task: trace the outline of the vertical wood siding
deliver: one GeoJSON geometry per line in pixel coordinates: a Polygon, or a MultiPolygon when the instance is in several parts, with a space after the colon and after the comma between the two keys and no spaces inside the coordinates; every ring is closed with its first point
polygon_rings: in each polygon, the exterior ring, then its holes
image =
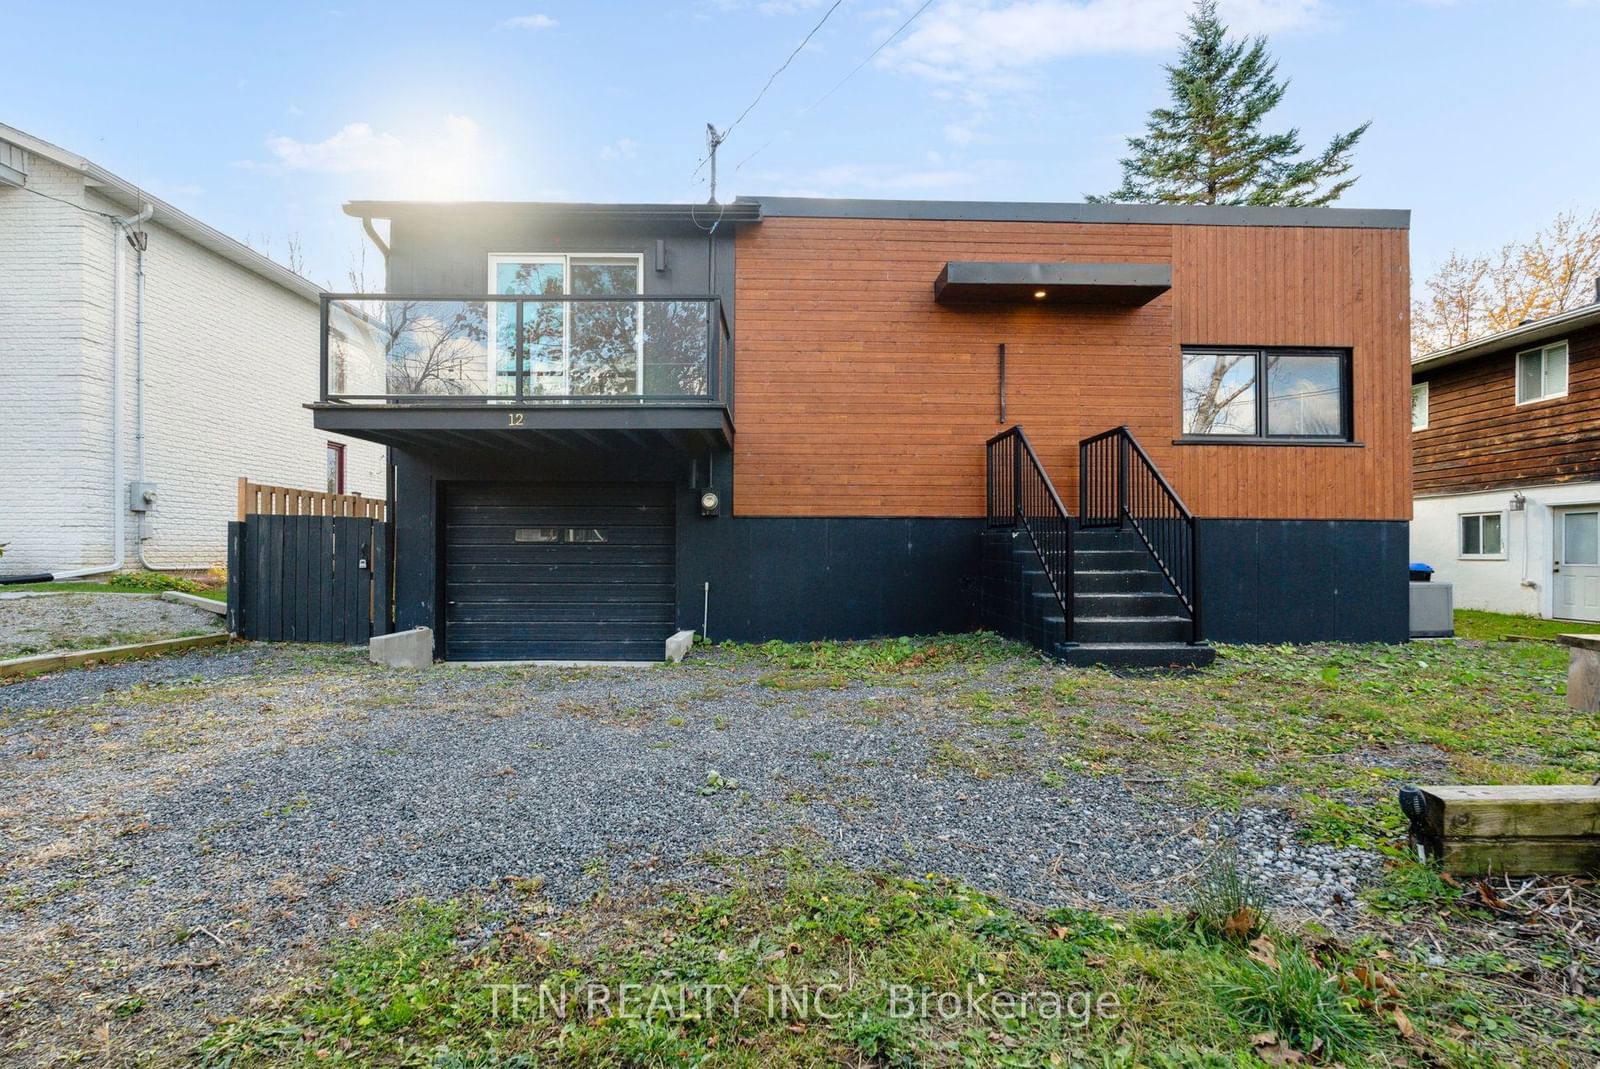
{"type": "Polygon", "coordinates": [[[1194,510],[1207,516],[1406,519],[1410,508],[1406,233],[1378,230],[778,218],[741,230],[737,260],[737,425],[734,509],[753,516],[981,516],[984,509],[983,442],[1002,426],[998,419],[997,345],[1007,344],[1007,422],[1024,424],[1064,497],[1075,509],[1077,441],[1114,425],[1128,423],[1194,510]],[[1179,350],[1182,343],[1352,346],[1356,437],[1363,447],[1174,446],[1180,425],[1179,350]],[[932,280],[948,260],[1172,263],[1173,291],[1138,309],[1025,305],[956,309],[933,303],[932,280]]]}
{"type": "Polygon", "coordinates": [[[1515,352],[1523,346],[1427,374],[1429,405],[1428,428],[1412,434],[1417,494],[1477,491],[1518,484],[1600,479],[1600,328],[1593,327],[1568,334],[1568,393],[1563,398],[1516,405],[1515,352]]]}

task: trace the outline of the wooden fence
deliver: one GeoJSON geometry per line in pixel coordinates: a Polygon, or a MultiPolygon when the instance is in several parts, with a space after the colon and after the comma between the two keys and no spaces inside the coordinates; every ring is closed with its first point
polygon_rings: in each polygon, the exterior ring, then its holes
{"type": "Polygon", "coordinates": [[[365,644],[373,634],[388,633],[389,604],[386,525],[365,516],[255,514],[229,525],[228,558],[228,628],[242,637],[261,640],[365,644]]]}
{"type": "Polygon", "coordinates": [[[238,481],[238,522],[244,522],[249,515],[355,517],[385,522],[385,500],[354,494],[339,494],[253,483],[241,476],[238,481]]]}

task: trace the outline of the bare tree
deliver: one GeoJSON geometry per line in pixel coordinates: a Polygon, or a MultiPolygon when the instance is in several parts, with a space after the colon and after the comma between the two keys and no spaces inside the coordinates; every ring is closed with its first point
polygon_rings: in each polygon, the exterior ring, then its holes
{"type": "Polygon", "coordinates": [[[387,393],[399,395],[447,395],[485,392],[481,381],[485,358],[486,310],[482,302],[434,302],[402,301],[384,303],[381,321],[387,371],[387,393]]]}
{"type": "Polygon", "coordinates": [[[1600,210],[1585,217],[1565,211],[1526,241],[1508,243],[1492,254],[1467,257],[1455,251],[1423,284],[1423,296],[1412,304],[1412,344],[1414,357],[1454,346],[1478,337],[1594,302],[1595,278],[1600,275],[1600,210]]]}

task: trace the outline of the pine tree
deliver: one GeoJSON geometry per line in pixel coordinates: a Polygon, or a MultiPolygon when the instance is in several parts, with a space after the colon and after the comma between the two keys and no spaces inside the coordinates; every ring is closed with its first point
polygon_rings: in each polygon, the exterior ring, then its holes
{"type": "Polygon", "coordinates": [[[1302,150],[1298,129],[1271,135],[1260,130],[1263,119],[1281,102],[1289,82],[1276,79],[1277,64],[1268,53],[1264,37],[1233,41],[1217,15],[1215,0],[1199,0],[1190,15],[1179,63],[1166,67],[1173,105],[1152,111],[1145,135],[1127,139],[1132,155],[1122,160],[1123,184],[1107,196],[1090,196],[1090,202],[1312,206],[1332,203],[1353,184],[1351,152],[1371,121],[1335,138],[1319,156],[1297,160],[1302,150]]]}

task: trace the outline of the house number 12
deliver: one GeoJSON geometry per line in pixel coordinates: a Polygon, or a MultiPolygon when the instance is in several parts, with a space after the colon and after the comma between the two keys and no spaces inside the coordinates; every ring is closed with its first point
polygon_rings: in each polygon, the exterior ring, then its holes
{"type": "Polygon", "coordinates": [[[512,412],[508,414],[510,426],[520,426],[524,424],[524,413],[520,412],[512,412]]]}

